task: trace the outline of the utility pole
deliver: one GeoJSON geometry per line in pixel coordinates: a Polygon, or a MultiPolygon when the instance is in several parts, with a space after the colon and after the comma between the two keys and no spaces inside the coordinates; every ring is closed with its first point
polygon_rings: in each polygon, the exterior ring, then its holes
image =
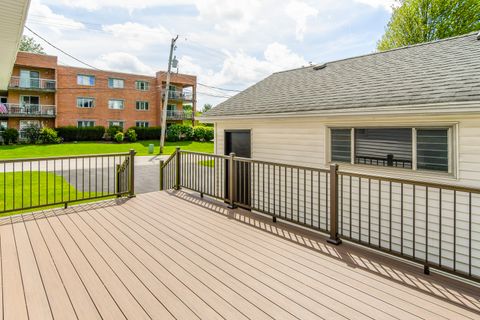
{"type": "Polygon", "coordinates": [[[166,130],[167,107],[169,98],[169,90],[171,70],[172,64],[173,52],[175,49],[175,44],[178,38],[178,34],[175,38],[172,38],[171,43],[170,49],[168,66],[166,79],[165,94],[164,101],[162,107],[161,125],[160,148],[160,154],[163,154],[165,140],[166,130]]]}

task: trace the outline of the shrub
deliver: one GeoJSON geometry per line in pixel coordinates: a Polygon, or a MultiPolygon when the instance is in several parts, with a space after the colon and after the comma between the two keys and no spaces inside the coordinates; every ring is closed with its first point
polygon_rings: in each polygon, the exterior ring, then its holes
{"type": "Polygon", "coordinates": [[[205,127],[205,132],[204,141],[210,141],[214,139],[214,128],[210,127],[205,127]]]}
{"type": "Polygon", "coordinates": [[[119,132],[123,133],[123,129],[121,127],[117,126],[112,126],[107,129],[107,135],[109,139],[114,139],[115,135],[119,132]]]}
{"type": "Polygon", "coordinates": [[[156,140],[160,138],[161,132],[161,127],[157,126],[153,126],[155,127],[132,127],[128,129],[134,129],[137,135],[137,140],[156,140]]]}
{"type": "Polygon", "coordinates": [[[39,138],[38,136],[38,141],[44,144],[50,144],[59,143],[62,141],[61,140],[58,136],[57,132],[53,129],[51,128],[45,127],[40,130],[39,138]]]}
{"type": "Polygon", "coordinates": [[[80,128],[73,126],[62,127],[56,128],[59,137],[65,141],[101,141],[105,133],[105,129],[103,126],[87,127],[80,127],[80,128]]]}
{"type": "Polygon", "coordinates": [[[170,126],[167,130],[167,134],[166,135],[167,141],[173,142],[178,141],[187,141],[192,139],[193,135],[193,129],[191,126],[174,124],[170,126]]]}
{"type": "Polygon", "coordinates": [[[17,129],[13,128],[8,128],[4,130],[2,136],[5,144],[15,143],[19,142],[18,141],[19,134],[17,129]]]}
{"type": "Polygon", "coordinates": [[[205,127],[201,126],[198,126],[193,129],[193,137],[195,141],[204,141],[205,137],[205,133],[206,133],[205,127]]]}
{"type": "Polygon", "coordinates": [[[36,144],[39,140],[41,130],[38,126],[34,125],[29,125],[25,130],[25,136],[28,143],[36,144]]]}
{"type": "Polygon", "coordinates": [[[119,131],[120,132],[118,132],[113,136],[113,140],[118,143],[123,142],[124,138],[124,133],[119,131]]]}
{"type": "Polygon", "coordinates": [[[125,134],[125,138],[131,142],[133,142],[137,141],[137,135],[135,130],[133,129],[128,129],[125,134]]]}
{"type": "Polygon", "coordinates": [[[194,140],[199,141],[211,141],[214,137],[214,129],[211,127],[202,126],[198,126],[194,128],[193,129],[193,136],[194,140]]]}

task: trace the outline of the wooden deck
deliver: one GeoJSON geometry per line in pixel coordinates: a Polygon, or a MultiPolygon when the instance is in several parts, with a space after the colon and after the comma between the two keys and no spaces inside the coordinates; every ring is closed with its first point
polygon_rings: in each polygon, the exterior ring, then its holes
{"type": "Polygon", "coordinates": [[[132,199],[105,202],[6,218],[0,221],[1,313],[5,319],[124,319],[196,319],[315,319],[366,319],[480,319],[480,288],[437,274],[423,275],[421,268],[345,243],[337,247],[328,245],[323,236],[278,222],[241,210],[228,210],[222,203],[204,200],[183,192],[158,192],[140,195],[132,199]]]}

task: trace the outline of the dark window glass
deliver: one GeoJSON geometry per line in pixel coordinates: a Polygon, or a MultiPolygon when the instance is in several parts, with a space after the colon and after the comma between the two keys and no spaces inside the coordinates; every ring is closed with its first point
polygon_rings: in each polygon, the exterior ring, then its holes
{"type": "Polygon", "coordinates": [[[406,168],[412,168],[412,128],[382,128],[380,129],[355,129],[355,163],[384,166],[390,166],[406,168]]]}
{"type": "Polygon", "coordinates": [[[448,172],[448,129],[417,129],[417,168],[420,169],[432,170],[448,172]]]}
{"type": "Polygon", "coordinates": [[[351,129],[331,129],[331,160],[334,161],[347,162],[351,162],[351,129]]]}

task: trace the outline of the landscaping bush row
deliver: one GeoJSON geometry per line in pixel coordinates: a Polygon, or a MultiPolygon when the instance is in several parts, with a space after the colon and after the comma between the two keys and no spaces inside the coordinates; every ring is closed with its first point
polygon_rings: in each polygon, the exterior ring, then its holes
{"type": "Polygon", "coordinates": [[[58,134],[63,140],[68,142],[75,141],[98,141],[103,139],[105,133],[105,129],[103,126],[87,127],[83,127],[79,128],[74,126],[67,126],[63,127],[59,127],[55,129],[58,133],[58,134]]]}
{"type": "MultiPolygon", "coordinates": [[[[120,142],[126,141],[133,142],[140,140],[154,140],[160,138],[161,131],[161,127],[151,127],[147,128],[139,127],[133,127],[124,132],[121,127],[115,126],[106,129],[102,126],[88,127],[82,127],[80,128],[72,126],[59,127],[55,129],[31,126],[25,130],[25,134],[26,142],[34,144],[41,143],[47,144],[64,142],[83,141],[100,141],[104,139],[120,142]]],[[[175,124],[168,127],[166,134],[166,140],[170,142],[183,141],[211,141],[214,137],[214,130],[212,127],[202,126],[192,127],[187,125],[175,124]]],[[[0,133],[4,144],[18,143],[19,138],[19,132],[14,128],[9,128],[0,133]]]]}

